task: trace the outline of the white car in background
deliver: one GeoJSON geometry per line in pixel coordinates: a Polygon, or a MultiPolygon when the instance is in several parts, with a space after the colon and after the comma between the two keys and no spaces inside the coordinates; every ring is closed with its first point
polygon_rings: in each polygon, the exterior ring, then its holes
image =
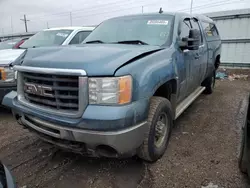
{"type": "Polygon", "coordinates": [[[37,33],[24,42],[23,44],[19,46],[19,49],[10,49],[0,50],[0,105],[4,95],[12,90],[15,90],[16,86],[16,78],[15,80],[16,75],[13,69],[9,65],[19,57],[26,49],[31,48],[43,47],[48,46],[52,46],[69,45],[78,44],[82,43],[85,38],[90,34],[95,27],[64,27],[60,28],[56,28],[46,29],[37,33]]]}
{"type": "Polygon", "coordinates": [[[0,67],[3,63],[5,65],[11,63],[25,51],[25,49],[30,48],[49,46],[79,44],[91,33],[94,28],[95,27],[63,27],[59,28],[56,28],[46,29],[37,33],[24,42],[22,45],[20,45],[19,49],[10,49],[0,50],[0,67]]]}

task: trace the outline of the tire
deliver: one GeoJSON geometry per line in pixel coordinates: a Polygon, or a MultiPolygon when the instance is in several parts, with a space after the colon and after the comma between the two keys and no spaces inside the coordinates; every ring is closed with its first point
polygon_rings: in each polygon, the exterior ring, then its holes
{"type": "Polygon", "coordinates": [[[154,162],[161,158],[165,152],[166,149],[168,145],[173,125],[173,115],[172,111],[171,104],[167,99],[160,97],[152,97],[150,103],[149,113],[148,118],[148,128],[146,132],[145,133],[145,137],[143,143],[140,147],[137,153],[138,157],[148,162],[154,162]],[[161,126],[165,123],[165,126],[161,126]],[[160,136],[163,135],[165,136],[160,136]]]}
{"type": "Polygon", "coordinates": [[[207,88],[204,90],[204,94],[212,94],[215,86],[215,71],[214,71],[211,76],[207,77],[204,81],[202,85],[203,86],[207,88]]]}
{"type": "Polygon", "coordinates": [[[248,154],[246,142],[246,138],[245,131],[247,130],[243,129],[242,130],[242,137],[241,142],[240,153],[238,162],[239,168],[241,172],[247,174],[248,162],[248,154]]]}

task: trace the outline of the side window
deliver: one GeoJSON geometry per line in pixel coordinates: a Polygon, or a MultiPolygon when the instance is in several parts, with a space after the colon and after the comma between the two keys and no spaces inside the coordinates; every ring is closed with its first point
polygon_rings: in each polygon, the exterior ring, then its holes
{"type": "Polygon", "coordinates": [[[189,34],[191,27],[190,21],[187,19],[185,19],[181,24],[181,29],[180,38],[189,37],[189,34]]]}
{"type": "Polygon", "coordinates": [[[211,31],[213,36],[218,36],[219,34],[217,29],[215,25],[216,24],[210,24],[211,31]]]}
{"type": "Polygon", "coordinates": [[[193,30],[194,29],[196,29],[200,31],[200,44],[203,44],[203,41],[201,29],[199,24],[197,20],[192,19],[191,22],[193,30]]]}
{"type": "Polygon", "coordinates": [[[215,24],[204,22],[202,22],[202,25],[205,31],[207,37],[208,37],[218,36],[218,34],[219,36],[218,31],[216,27],[215,24]]]}
{"type": "Polygon", "coordinates": [[[81,31],[77,33],[73,38],[69,44],[78,44],[82,43],[85,38],[92,32],[90,31],[81,31]]]}

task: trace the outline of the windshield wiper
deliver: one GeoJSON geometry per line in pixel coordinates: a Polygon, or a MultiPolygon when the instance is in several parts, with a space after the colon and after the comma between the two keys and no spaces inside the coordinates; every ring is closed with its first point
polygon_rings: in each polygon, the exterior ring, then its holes
{"type": "Polygon", "coordinates": [[[87,41],[86,43],[105,43],[103,41],[99,40],[95,40],[91,41],[87,41]]]}
{"type": "Polygon", "coordinates": [[[123,41],[119,41],[116,43],[125,44],[138,44],[143,45],[147,45],[149,44],[140,40],[125,40],[123,41]]]}

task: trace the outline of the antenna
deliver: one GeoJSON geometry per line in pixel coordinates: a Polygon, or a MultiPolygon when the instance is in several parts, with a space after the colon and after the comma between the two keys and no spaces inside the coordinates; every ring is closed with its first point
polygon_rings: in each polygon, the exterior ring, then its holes
{"type": "Polygon", "coordinates": [[[161,14],[163,13],[162,6],[159,11],[160,15],[161,14]]]}

